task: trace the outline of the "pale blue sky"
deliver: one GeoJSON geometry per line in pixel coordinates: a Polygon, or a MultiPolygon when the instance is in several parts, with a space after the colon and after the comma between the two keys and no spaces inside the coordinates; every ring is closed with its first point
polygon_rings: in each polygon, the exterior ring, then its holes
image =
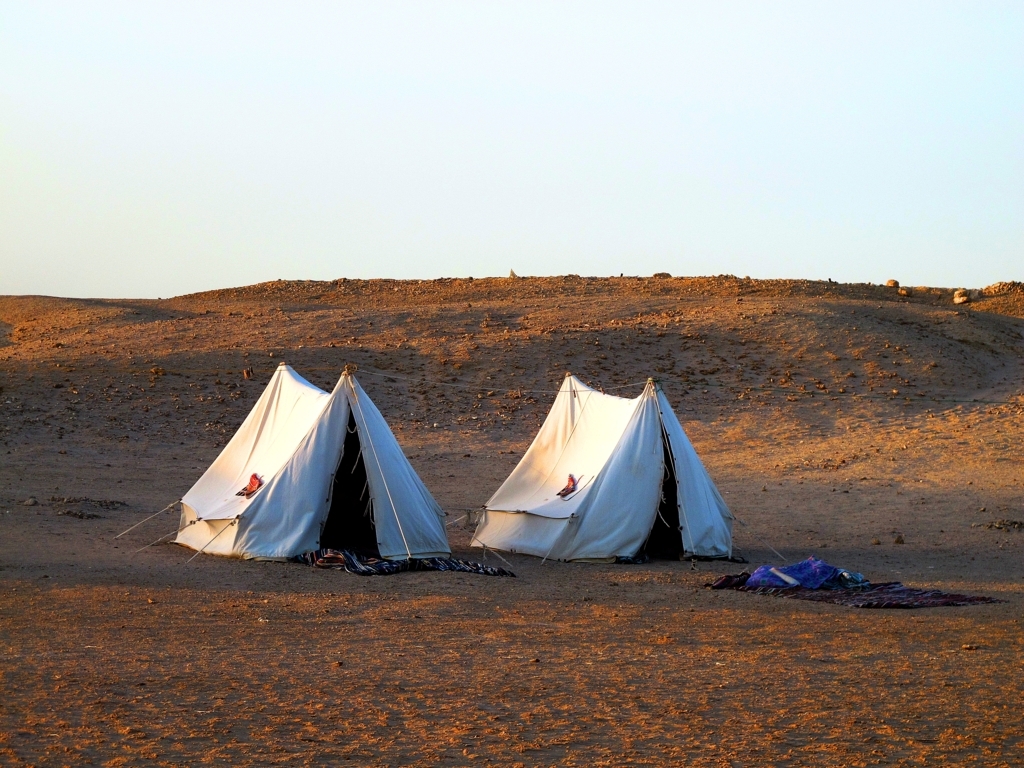
{"type": "Polygon", "coordinates": [[[969,286],[1024,276],[1024,3],[596,3],[78,3],[0,2],[0,293],[154,297],[280,278],[489,276],[508,274],[719,274],[969,286]]]}

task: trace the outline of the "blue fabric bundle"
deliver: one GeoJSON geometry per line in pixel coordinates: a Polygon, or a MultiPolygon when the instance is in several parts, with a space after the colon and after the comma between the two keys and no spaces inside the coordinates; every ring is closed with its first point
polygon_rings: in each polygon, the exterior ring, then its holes
{"type": "Polygon", "coordinates": [[[758,567],[744,584],[748,588],[783,588],[800,586],[809,589],[844,589],[869,586],[869,582],[861,574],[842,570],[812,556],[807,559],[788,566],[777,567],[769,565],[758,567]]]}

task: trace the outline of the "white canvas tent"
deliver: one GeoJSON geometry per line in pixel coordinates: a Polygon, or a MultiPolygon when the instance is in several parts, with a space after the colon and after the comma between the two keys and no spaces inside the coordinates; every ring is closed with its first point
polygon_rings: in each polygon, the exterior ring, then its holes
{"type": "Polygon", "coordinates": [[[450,554],[442,512],[407,459],[383,417],[352,375],[344,372],[332,393],[323,392],[282,362],[247,418],[216,460],[182,499],[182,513],[176,542],[200,551],[244,558],[281,559],[322,548],[353,549],[391,559],[446,557],[450,554]],[[238,494],[255,472],[265,483],[250,499],[238,494]]]}
{"type": "Polygon", "coordinates": [[[610,560],[618,556],[631,557],[643,553],[662,556],[730,557],[732,553],[732,515],[701,462],[660,387],[650,380],[638,399],[620,398],[591,389],[575,377],[567,374],[545,421],[519,464],[486,505],[472,545],[562,560],[610,560]],[[571,473],[577,481],[576,491],[559,497],[571,473]]]}

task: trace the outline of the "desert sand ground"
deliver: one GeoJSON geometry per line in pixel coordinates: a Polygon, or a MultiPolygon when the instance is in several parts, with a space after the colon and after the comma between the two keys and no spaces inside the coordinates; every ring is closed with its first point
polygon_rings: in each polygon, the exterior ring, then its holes
{"type": "Polygon", "coordinates": [[[1024,561],[1024,531],[988,524],[1024,518],[1024,292],[1019,285],[997,285],[966,305],[953,305],[951,291],[797,281],[571,277],[542,279],[280,282],[156,301],[0,297],[0,765],[373,765],[1014,766],[1024,764],[1024,561]],[[507,555],[518,579],[431,572],[369,578],[293,565],[199,556],[169,543],[135,551],[177,525],[169,512],[115,541],[112,536],[183,495],[219,451],[282,359],[319,386],[331,387],[347,362],[390,422],[411,460],[447,512],[455,555],[479,560],[465,515],[487,500],[526,449],[567,369],[603,388],[634,397],[648,376],[659,378],[712,476],[739,519],[734,543],[752,565],[814,555],[870,577],[1002,598],[1000,604],[910,611],[861,610],[702,588],[714,576],[743,568],[732,563],[568,564],[507,555]]]}

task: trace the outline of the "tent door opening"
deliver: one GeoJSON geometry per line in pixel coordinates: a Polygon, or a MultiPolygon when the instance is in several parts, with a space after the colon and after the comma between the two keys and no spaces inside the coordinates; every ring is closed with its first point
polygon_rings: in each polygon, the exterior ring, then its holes
{"type": "Polygon", "coordinates": [[[680,527],[675,466],[667,438],[663,433],[663,443],[665,474],[662,485],[659,509],[652,528],[641,552],[645,552],[650,558],[678,560],[683,553],[682,539],[680,527]]]}
{"type": "Polygon", "coordinates": [[[320,548],[345,549],[367,556],[380,557],[375,526],[373,521],[371,496],[360,443],[359,435],[354,416],[350,413],[342,454],[334,478],[329,511],[321,532],[320,548]]]}

